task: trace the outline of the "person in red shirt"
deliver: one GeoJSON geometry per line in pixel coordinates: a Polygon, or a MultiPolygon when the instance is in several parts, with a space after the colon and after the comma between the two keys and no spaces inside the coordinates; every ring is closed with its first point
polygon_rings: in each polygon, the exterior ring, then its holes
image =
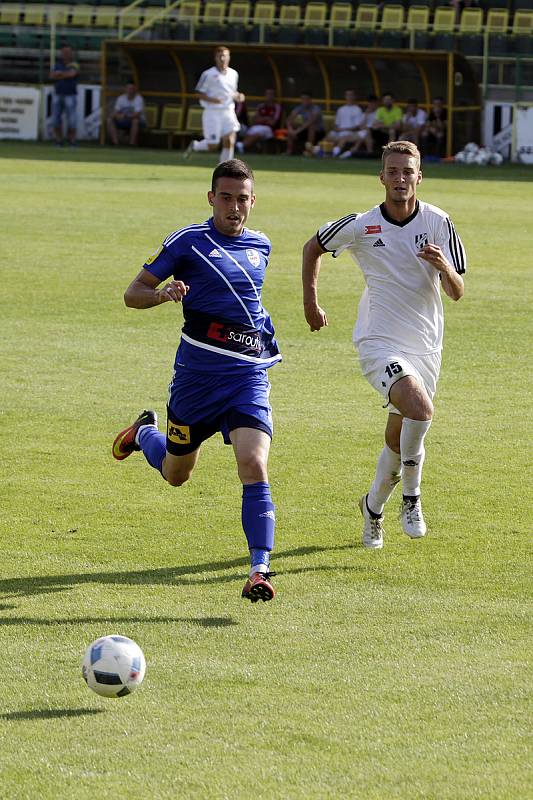
{"type": "Polygon", "coordinates": [[[252,124],[248,129],[242,144],[245,151],[252,149],[257,142],[267,140],[273,138],[275,129],[279,123],[281,115],[281,105],[275,101],[275,93],[273,89],[266,89],[264,101],[257,108],[253,118],[252,124]]]}

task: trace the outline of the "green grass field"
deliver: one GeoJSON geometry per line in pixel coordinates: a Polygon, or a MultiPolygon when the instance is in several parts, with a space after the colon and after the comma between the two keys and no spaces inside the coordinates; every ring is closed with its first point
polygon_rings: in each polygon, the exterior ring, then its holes
{"type": "Polygon", "coordinates": [[[376,164],[308,162],[303,159],[252,158],[258,199],[250,224],[267,232],[274,246],[263,298],[275,321],[285,361],[270,371],[276,429],[269,474],[277,507],[276,601],[252,606],[239,598],[248,563],[240,521],[240,489],[232,453],[217,437],[206,443],[194,480],[179,490],[166,486],[139,454],[117,464],[110,452],[115,433],[147,406],[164,415],[166,392],[179,334],[181,311],[172,304],[142,312],[124,308],[122,293],[145,259],[171,230],[208,217],[206,195],[215,161],[210,157],[183,164],[178,154],[85,148],[69,153],[38,145],[1,144],[2,293],[1,309],[2,571],[0,578],[0,799],[5,800],[212,798],[442,800],[533,797],[531,717],[531,303],[532,169],[430,165],[418,196],[448,210],[469,252],[465,297],[458,305],[445,300],[446,342],[434,422],[428,436],[423,500],[430,535],[416,543],[399,531],[397,495],[387,507],[384,551],[362,550],[357,500],[371,482],[385,419],[379,398],[361,377],[350,334],[363,281],[348,256],[324,260],[320,296],[330,328],[310,335],[301,311],[300,258],[302,244],[322,222],[382,202],[376,164]],[[106,633],[123,633],[142,645],[148,664],[145,682],[134,696],[106,701],[87,690],[79,668],[86,645],[106,633]]]}

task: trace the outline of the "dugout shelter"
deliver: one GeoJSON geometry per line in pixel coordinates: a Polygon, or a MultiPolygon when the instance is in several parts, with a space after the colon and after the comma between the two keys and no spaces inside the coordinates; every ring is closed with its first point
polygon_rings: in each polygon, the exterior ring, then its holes
{"type": "MultiPolygon", "coordinates": [[[[460,54],[430,51],[411,51],[271,45],[230,43],[232,65],[240,74],[239,88],[246,94],[249,111],[262,100],[266,88],[274,88],[285,112],[300,102],[301,92],[311,92],[315,100],[330,117],[344,101],[344,91],[349,88],[355,89],[358,102],[363,104],[370,93],[380,97],[384,91],[391,91],[402,106],[412,97],[418,98],[420,107],[428,110],[434,96],[443,96],[448,112],[446,152],[449,157],[469,141],[480,141],[481,104],[477,82],[468,61],[460,54]]],[[[195,135],[201,133],[201,113],[195,93],[195,86],[202,71],[213,65],[214,43],[143,40],[106,40],[102,47],[102,119],[106,116],[116,96],[121,93],[128,78],[133,78],[145,100],[148,125],[152,133],[166,135],[170,147],[180,137],[195,135]]],[[[104,142],[105,128],[102,124],[101,135],[104,142]]]]}

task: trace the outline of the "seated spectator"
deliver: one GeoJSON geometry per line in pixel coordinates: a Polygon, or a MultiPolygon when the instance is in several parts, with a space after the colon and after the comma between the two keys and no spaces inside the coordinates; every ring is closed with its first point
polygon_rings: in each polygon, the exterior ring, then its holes
{"type": "Polygon", "coordinates": [[[301,103],[292,110],[287,120],[287,147],[286,154],[291,156],[297,143],[305,146],[306,143],[313,145],[318,141],[323,138],[325,133],[321,107],[313,103],[312,96],[309,92],[304,92],[301,96],[301,103]]]}
{"type": "Polygon", "coordinates": [[[424,156],[442,157],[445,153],[446,141],[447,119],[447,112],[444,106],[444,99],[438,96],[433,98],[431,108],[427,116],[427,119],[420,133],[420,150],[424,156]]]}
{"type": "Polygon", "coordinates": [[[355,103],[356,94],[353,88],[345,91],[345,104],[339,107],[336,113],[334,127],[329,131],[324,139],[317,145],[306,144],[306,150],[312,155],[320,155],[326,153],[330,153],[336,158],[341,152],[346,144],[354,142],[360,129],[363,119],[363,112],[359,105],[355,103]]]}
{"type": "Polygon", "coordinates": [[[374,138],[378,146],[384,146],[390,142],[398,140],[398,132],[402,122],[403,113],[401,107],[394,102],[395,99],[393,93],[387,92],[382,95],[382,104],[377,110],[375,119],[373,124],[374,138]]]}
{"type": "Polygon", "coordinates": [[[114,145],[119,145],[118,131],[126,131],[129,135],[129,145],[138,145],[139,129],[145,126],[144,109],[144,101],[142,96],[138,93],[137,88],[134,82],[130,81],[126,86],[126,91],[117,97],[112,114],[107,121],[107,126],[110,139],[114,145]]]}
{"type": "Polygon", "coordinates": [[[272,139],[281,117],[281,105],[275,101],[275,91],[272,89],[266,89],[265,94],[264,101],[257,106],[251,125],[247,130],[242,144],[244,150],[251,150],[258,142],[272,139]]]}
{"type": "Polygon", "coordinates": [[[412,98],[408,100],[402,122],[398,137],[401,140],[411,141],[418,146],[420,133],[426,121],[427,116],[425,111],[419,108],[417,99],[412,98]]]}
{"type": "Polygon", "coordinates": [[[363,114],[363,119],[361,123],[360,128],[356,133],[356,139],[351,148],[346,150],[339,155],[339,159],[346,159],[358,154],[361,150],[365,156],[372,156],[375,151],[373,124],[375,119],[379,101],[376,95],[370,94],[367,98],[367,104],[363,114]]]}

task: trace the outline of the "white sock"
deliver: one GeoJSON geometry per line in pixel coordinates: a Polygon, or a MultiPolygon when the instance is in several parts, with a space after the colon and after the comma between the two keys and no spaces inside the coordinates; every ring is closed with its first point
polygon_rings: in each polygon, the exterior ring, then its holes
{"type": "Polygon", "coordinates": [[[231,146],[222,148],[220,155],[219,163],[223,162],[224,161],[232,159],[234,155],[234,147],[233,145],[231,146]]]}
{"type": "Polygon", "coordinates": [[[408,496],[418,496],[420,492],[422,469],[425,455],[424,438],[431,424],[431,420],[415,420],[403,418],[400,440],[403,484],[403,495],[408,496]]]}
{"type": "Polygon", "coordinates": [[[335,157],[338,156],[341,150],[340,151],[340,147],[336,146],[334,146],[332,150],[332,154],[334,158],[335,157]]]}
{"type": "Polygon", "coordinates": [[[367,502],[369,508],[376,514],[382,514],[384,506],[391,495],[396,485],[399,481],[401,472],[401,459],[400,455],[392,450],[385,444],[378,458],[375,479],[368,493],[367,502]]]}
{"type": "Polygon", "coordinates": [[[205,140],[193,140],[192,145],[192,149],[196,152],[203,152],[208,151],[209,147],[207,140],[203,139],[205,140]]]}

